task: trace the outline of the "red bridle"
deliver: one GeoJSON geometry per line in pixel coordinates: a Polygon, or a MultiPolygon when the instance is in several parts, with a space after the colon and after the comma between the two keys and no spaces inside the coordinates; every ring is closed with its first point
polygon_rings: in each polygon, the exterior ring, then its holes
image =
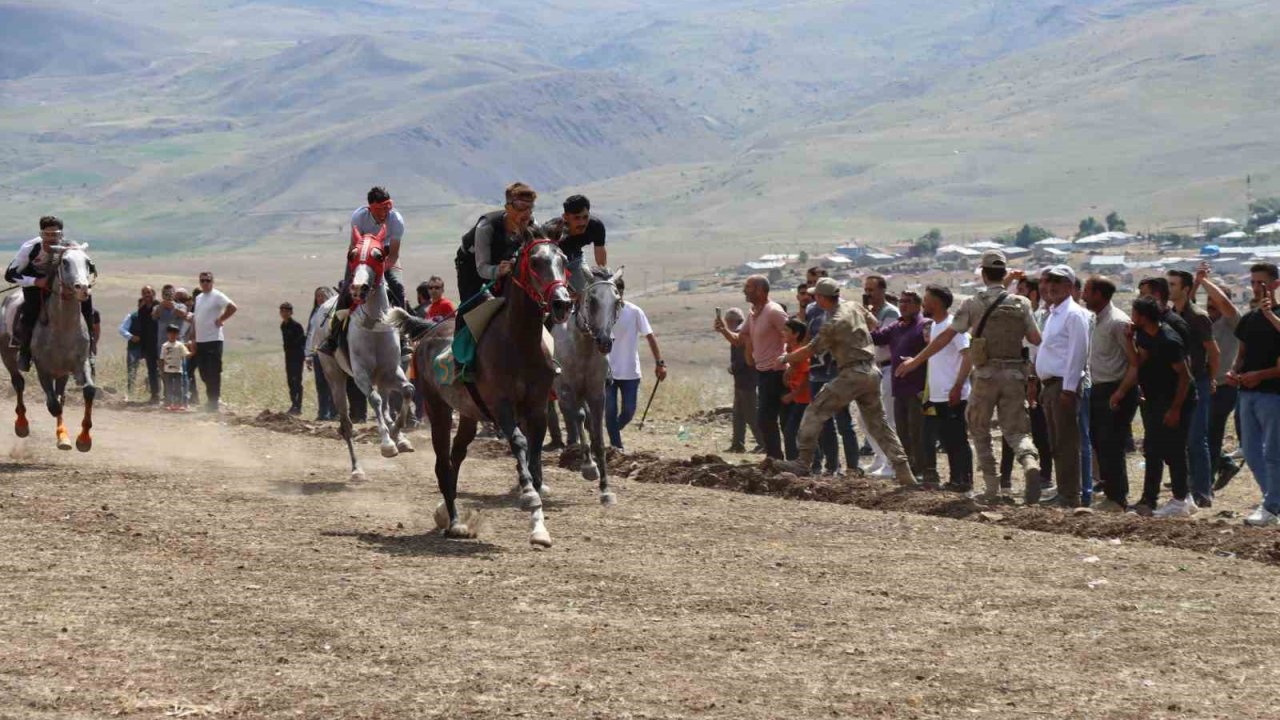
{"type": "Polygon", "coordinates": [[[567,287],[567,283],[563,280],[553,278],[540,288],[535,284],[536,278],[533,274],[531,263],[532,249],[540,245],[547,244],[558,248],[557,244],[547,239],[537,239],[526,244],[522,247],[516,272],[513,277],[514,284],[525,292],[540,308],[545,315],[549,312],[550,294],[558,287],[567,287]]]}

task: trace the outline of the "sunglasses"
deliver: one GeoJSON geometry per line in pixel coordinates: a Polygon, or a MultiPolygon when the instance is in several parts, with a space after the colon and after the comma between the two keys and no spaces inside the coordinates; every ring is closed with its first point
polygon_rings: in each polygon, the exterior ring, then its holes
{"type": "Polygon", "coordinates": [[[203,283],[212,282],[213,282],[213,278],[200,278],[199,282],[203,283]]]}

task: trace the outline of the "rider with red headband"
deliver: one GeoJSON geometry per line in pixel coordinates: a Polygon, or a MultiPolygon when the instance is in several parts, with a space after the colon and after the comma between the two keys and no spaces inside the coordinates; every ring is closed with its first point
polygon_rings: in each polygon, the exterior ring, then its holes
{"type": "MultiPolygon", "coordinates": [[[[384,278],[392,307],[406,308],[404,287],[401,278],[401,269],[398,264],[401,242],[404,232],[404,222],[400,213],[394,209],[392,200],[387,190],[380,186],[374,186],[367,194],[367,205],[354,210],[351,220],[353,238],[357,239],[367,234],[377,234],[385,229],[386,258],[384,278]]],[[[337,350],[342,324],[337,319],[335,314],[328,338],[317,350],[331,356],[337,350]]],[[[337,310],[349,309],[351,302],[350,294],[345,291],[350,282],[351,268],[348,264],[340,290],[337,310]]]]}

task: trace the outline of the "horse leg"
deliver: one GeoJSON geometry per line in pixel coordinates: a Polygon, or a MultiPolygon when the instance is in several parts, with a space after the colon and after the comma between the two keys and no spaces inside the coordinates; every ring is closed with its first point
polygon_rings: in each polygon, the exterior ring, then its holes
{"type": "Polygon", "coordinates": [[[431,438],[435,459],[435,473],[443,500],[435,511],[436,526],[446,538],[458,539],[475,538],[479,530],[479,518],[469,515],[467,521],[460,519],[457,507],[457,485],[458,471],[466,452],[466,448],[475,434],[475,422],[464,417],[461,421],[459,432],[456,438],[451,439],[453,425],[452,408],[439,397],[433,397],[427,405],[426,416],[431,428],[431,438]]]}
{"type": "MultiPolygon", "coordinates": [[[[537,407],[531,408],[523,420],[527,431],[527,449],[528,457],[527,462],[534,489],[538,496],[542,497],[546,489],[543,484],[541,459],[542,445],[545,438],[547,421],[545,403],[540,403],[537,407]]],[[[539,506],[531,511],[531,528],[530,543],[535,546],[546,548],[551,546],[551,538],[546,528],[543,508],[539,506]]]]}
{"type": "Polygon", "coordinates": [[[339,429],[348,449],[351,465],[350,480],[355,481],[363,481],[367,479],[365,472],[360,467],[354,450],[353,433],[353,425],[350,418],[347,391],[346,373],[338,373],[336,378],[332,375],[326,372],[326,379],[330,387],[333,406],[339,417],[339,429]]]}
{"type": "Polygon", "coordinates": [[[393,438],[397,448],[401,452],[414,452],[414,447],[405,435],[404,431],[412,412],[413,385],[406,380],[399,390],[400,410],[395,421],[393,438]]]}
{"type": "Polygon", "coordinates": [[[396,457],[399,452],[388,428],[389,422],[386,417],[387,403],[374,385],[370,382],[367,395],[377,426],[380,438],[381,455],[388,458],[396,457]]]}
{"type": "Polygon", "coordinates": [[[14,433],[17,437],[24,438],[29,436],[29,424],[26,414],[26,408],[24,400],[25,378],[22,373],[18,371],[15,363],[10,369],[11,384],[15,392],[16,398],[14,433]]]}
{"type": "Polygon", "coordinates": [[[599,479],[598,469],[591,455],[588,443],[588,437],[584,430],[585,425],[589,421],[585,399],[575,396],[574,406],[569,425],[574,428],[574,432],[581,457],[580,464],[580,471],[583,478],[588,481],[593,482],[599,479]]]}
{"type": "Polygon", "coordinates": [[[46,395],[46,405],[50,414],[56,418],[56,437],[57,447],[62,450],[71,450],[72,444],[63,420],[63,402],[66,378],[55,380],[42,374],[40,379],[46,395]]]}
{"type": "Polygon", "coordinates": [[[604,400],[603,395],[587,400],[587,415],[591,454],[594,458],[599,475],[600,501],[602,505],[609,506],[616,504],[616,496],[609,486],[604,436],[603,418],[604,414],[604,400]]]}
{"type": "Polygon", "coordinates": [[[516,461],[520,493],[520,509],[530,511],[541,507],[541,499],[533,485],[533,479],[528,468],[528,441],[518,426],[514,409],[509,401],[502,401],[497,408],[497,422],[508,440],[511,451],[516,461]]]}
{"type": "Polygon", "coordinates": [[[77,450],[81,452],[89,452],[92,447],[92,437],[90,432],[93,425],[92,420],[92,410],[94,401],[96,397],[96,383],[91,369],[86,359],[84,374],[83,397],[85,406],[80,435],[77,436],[75,445],[77,450]]]}

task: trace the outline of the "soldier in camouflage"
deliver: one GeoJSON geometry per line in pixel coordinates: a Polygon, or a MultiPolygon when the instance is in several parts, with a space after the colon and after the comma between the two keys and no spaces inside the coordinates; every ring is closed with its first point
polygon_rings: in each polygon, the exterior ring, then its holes
{"type": "Polygon", "coordinates": [[[822,387],[805,412],[798,432],[797,443],[800,458],[793,463],[775,463],[775,468],[805,475],[810,474],[823,425],[839,411],[853,402],[857,403],[866,421],[866,431],[880,446],[893,467],[898,484],[914,487],[916,481],[898,436],[888,423],[881,400],[881,371],[874,362],[875,352],[867,322],[869,311],[861,304],[839,300],[840,286],[833,278],[822,278],[814,287],[814,296],[824,311],[831,313],[816,337],[808,344],[779,358],[780,363],[794,363],[824,352],[830,354],[838,370],[836,377],[822,387]]]}
{"type": "Polygon", "coordinates": [[[970,331],[972,336],[970,352],[974,367],[971,379],[971,394],[966,418],[985,483],[985,493],[978,499],[984,502],[1008,502],[1001,495],[992,444],[991,425],[993,411],[998,413],[999,427],[1025,473],[1024,501],[1028,504],[1039,503],[1041,487],[1038,456],[1030,434],[1030,419],[1027,403],[1027,365],[1022,353],[1023,338],[1033,345],[1039,345],[1041,340],[1028,299],[1008,293],[1002,285],[1006,272],[1006,258],[1001,251],[989,251],[982,256],[981,271],[986,288],[962,304],[949,327],[937,335],[921,353],[901,364],[897,372],[902,375],[917,369],[949,343],[955,334],[970,331]]]}

